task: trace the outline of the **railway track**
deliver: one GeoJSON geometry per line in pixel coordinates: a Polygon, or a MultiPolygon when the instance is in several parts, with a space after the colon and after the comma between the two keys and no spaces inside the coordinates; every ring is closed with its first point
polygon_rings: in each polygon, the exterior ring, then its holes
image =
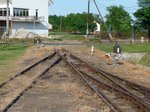
{"type": "Polygon", "coordinates": [[[150,89],[146,88],[128,81],[120,78],[112,74],[108,73],[103,70],[97,68],[89,64],[73,55],[67,51],[65,50],[63,50],[63,54],[65,54],[65,56],[62,56],[65,61],[70,65],[72,66],[72,67],[86,83],[89,87],[97,93],[110,107],[114,112],[149,112],[150,108],[150,89]]]}
{"type": "Polygon", "coordinates": [[[107,72],[101,69],[97,68],[93,66],[92,66],[86,62],[82,60],[71,54],[70,55],[71,57],[81,62],[82,62],[83,66],[85,66],[92,70],[93,71],[97,73],[103,74],[104,77],[101,77],[105,79],[106,78],[110,81],[118,85],[122,90],[127,91],[132,95],[138,96],[139,98],[148,104],[150,104],[150,89],[137,84],[126,80],[122,78],[118,77],[117,76],[107,72]]]}
{"type": "Polygon", "coordinates": [[[60,51],[54,51],[53,53],[34,64],[28,67],[11,78],[0,84],[0,112],[7,112],[24,93],[40,80],[41,77],[49,71],[49,69],[58,63],[62,59],[70,66],[71,66],[85,83],[87,85],[108,105],[113,112],[149,112],[150,108],[150,89],[144,87],[116,76],[101,69],[95,67],[75,56],[66,50],[64,49],[60,51]]]}
{"type": "Polygon", "coordinates": [[[61,60],[61,57],[59,56],[57,51],[54,51],[53,53],[34,64],[28,67],[22,71],[17,74],[13,77],[0,84],[0,112],[4,112],[8,111],[8,110],[23,94],[36,83],[39,78],[44,75],[47,71],[61,60]]]}

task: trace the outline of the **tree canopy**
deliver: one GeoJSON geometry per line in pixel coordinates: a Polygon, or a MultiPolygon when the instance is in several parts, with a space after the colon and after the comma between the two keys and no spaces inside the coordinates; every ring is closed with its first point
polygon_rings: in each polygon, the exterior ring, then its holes
{"type": "Polygon", "coordinates": [[[111,6],[107,8],[108,14],[106,16],[106,23],[109,27],[110,24],[113,30],[114,31],[119,32],[123,32],[130,31],[131,27],[131,18],[129,14],[129,13],[124,10],[123,6],[111,6]]]}
{"type": "MultiPolygon", "coordinates": [[[[84,13],[71,13],[66,16],[60,16],[52,15],[54,16],[49,16],[49,24],[50,22],[53,26],[53,30],[58,31],[60,31],[60,29],[63,31],[71,32],[76,33],[85,33],[86,31],[86,27],[87,19],[86,21],[87,17],[87,13],[83,12],[84,13]]],[[[94,14],[90,13],[89,16],[89,30],[92,31],[93,31],[94,27],[94,22],[93,24],[94,18],[94,14]]]]}
{"type": "Polygon", "coordinates": [[[141,28],[148,30],[148,35],[149,41],[150,43],[150,0],[138,0],[139,2],[140,9],[137,10],[134,14],[137,19],[137,23],[139,24],[141,28]]]}
{"type": "Polygon", "coordinates": [[[138,3],[140,7],[149,7],[150,5],[150,0],[138,0],[138,3]]]}

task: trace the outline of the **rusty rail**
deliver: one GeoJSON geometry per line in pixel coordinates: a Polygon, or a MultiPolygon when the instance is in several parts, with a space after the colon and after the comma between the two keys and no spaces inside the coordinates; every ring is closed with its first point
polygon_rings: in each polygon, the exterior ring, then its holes
{"type": "MultiPolygon", "coordinates": [[[[128,91],[128,89],[124,87],[116,81],[113,79],[112,81],[107,73],[107,75],[103,72],[87,63],[76,57],[67,51],[66,50],[62,50],[67,54],[67,56],[62,58],[68,63],[68,64],[72,66],[73,70],[74,68],[75,70],[86,83],[92,88],[92,86],[91,86],[83,75],[83,74],[85,75],[86,74],[86,77],[90,77],[91,80],[91,78],[97,82],[102,83],[100,84],[106,87],[104,88],[108,88],[117,92],[120,94],[122,94],[125,98],[126,96],[128,100],[129,98],[131,102],[132,100],[132,103],[138,105],[138,107],[136,107],[145,112],[148,112],[150,109],[150,105],[147,103],[142,100],[144,99],[142,99],[137,96],[133,94],[131,93],[133,92],[128,91]],[[68,57],[71,58],[75,59],[79,61],[80,61],[80,65],[86,66],[92,70],[92,71],[100,73],[105,76],[108,80],[111,80],[114,84],[115,82],[115,85],[111,85],[104,83],[106,82],[100,82],[102,81],[95,78],[92,78],[92,76],[88,75],[85,73],[84,73],[79,69],[77,65],[72,63],[73,62],[69,62],[69,59],[67,59],[68,57]],[[118,87],[114,87],[117,85],[118,87]],[[119,86],[121,88],[118,88],[119,86]]],[[[110,98],[106,98],[106,95],[104,94],[103,93],[100,89],[97,89],[93,88],[94,91],[100,96],[102,96],[100,97],[106,100],[104,100],[108,105],[109,103],[110,108],[112,109],[113,106],[113,111],[117,111],[116,110],[119,112],[122,110],[118,108],[117,107],[117,106],[108,99],[110,98]],[[98,94],[97,92],[98,90],[98,94]]]]}
{"type": "Polygon", "coordinates": [[[42,62],[47,60],[48,59],[53,57],[57,52],[55,50],[53,53],[47,56],[35,63],[26,68],[18,73],[12,77],[8,79],[0,84],[0,88],[1,88],[6,84],[12,80],[15,80],[13,79],[19,76],[22,75],[26,72],[28,71],[42,62]]]}
{"type": "Polygon", "coordinates": [[[62,58],[62,59],[66,61],[65,62],[69,64],[75,71],[75,72],[79,74],[79,76],[87,83],[85,84],[89,84],[88,85],[92,90],[96,92],[97,95],[105,101],[114,112],[123,112],[115,105],[107,98],[102,94],[97,91],[96,89],[91,86],[90,85],[87,80],[83,77],[82,73],[73,65],[75,64],[73,64],[67,60],[63,55],[62,58]]]}
{"type": "Polygon", "coordinates": [[[143,101],[149,105],[150,105],[150,89],[137,84],[130,81],[128,81],[119,77],[116,76],[103,70],[90,65],[90,64],[84,61],[73,55],[66,50],[64,50],[66,49],[62,50],[68,53],[69,53],[70,57],[71,57],[79,61],[85,66],[86,66],[92,70],[93,71],[97,72],[101,74],[106,78],[110,80],[110,81],[114,83],[122,89],[122,90],[127,91],[132,95],[137,96],[135,97],[139,97],[139,99],[143,101]],[[139,92],[140,94],[144,95],[147,99],[144,98],[144,99],[137,95],[136,95],[131,91],[135,90],[139,92]],[[126,84],[121,84],[123,82],[126,84]],[[130,88],[130,92],[129,90],[130,88]]]}
{"type": "MultiPolygon", "coordinates": [[[[18,94],[9,104],[5,107],[4,108],[1,112],[7,112],[9,108],[13,106],[18,99],[29,89],[32,88],[33,85],[36,84],[36,83],[40,77],[42,77],[45,73],[49,72],[47,71],[61,61],[61,57],[58,58],[51,64],[39,75],[31,82],[31,84],[18,94]]],[[[51,55],[52,58],[54,55],[51,55]]]]}

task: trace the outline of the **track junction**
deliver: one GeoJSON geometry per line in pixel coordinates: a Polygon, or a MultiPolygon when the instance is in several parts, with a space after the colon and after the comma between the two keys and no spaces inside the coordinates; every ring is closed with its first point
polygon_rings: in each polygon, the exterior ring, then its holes
{"type": "MultiPolygon", "coordinates": [[[[150,108],[150,89],[139,85],[130,81],[123,79],[94,66],[84,61],[72,54],[68,51],[65,49],[63,49],[59,50],[54,50],[54,52],[44,58],[36,63],[33,64],[6,81],[0,84],[0,108],[1,112],[13,112],[13,108],[18,101],[28,92],[33,91],[32,88],[36,86],[37,83],[43,79],[47,79],[50,78],[54,74],[48,75],[52,67],[57,66],[58,63],[61,62],[65,63],[65,67],[69,68],[76,76],[80,78],[80,79],[89,89],[93,91],[93,94],[95,94],[106,103],[109,107],[111,111],[116,112],[149,112],[150,108]]],[[[46,91],[44,94],[44,91],[42,95],[46,95],[46,91]]],[[[61,76],[62,80],[65,76],[61,76]]],[[[26,111],[30,111],[25,109],[24,109],[26,111]]],[[[49,110],[45,110],[47,111],[49,112],[49,110]]]]}

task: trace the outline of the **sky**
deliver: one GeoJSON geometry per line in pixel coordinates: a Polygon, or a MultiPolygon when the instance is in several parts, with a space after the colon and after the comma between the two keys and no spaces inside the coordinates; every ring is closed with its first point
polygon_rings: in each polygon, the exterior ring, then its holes
{"type": "MultiPolygon", "coordinates": [[[[88,5],[86,4],[88,4],[88,0],[52,0],[53,2],[53,3],[49,8],[49,15],[62,15],[64,16],[70,13],[78,13],[87,12],[88,5]]],[[[132,12],[133,14],[138,8],[138,1],[136,0],[96,0],[96,1],[103,17],[104,16],[107,14],[106,7],[112,6],[113,5],[117,5],[117,6],[121,5],[124,6],[125,10],[130,13],[130,14],[133,18],[132,12]]],[[[98,12],[94,4],[93,0],[91,0],[90,8],[90,12],[96,14],[98,14],[98,12]]]]}

